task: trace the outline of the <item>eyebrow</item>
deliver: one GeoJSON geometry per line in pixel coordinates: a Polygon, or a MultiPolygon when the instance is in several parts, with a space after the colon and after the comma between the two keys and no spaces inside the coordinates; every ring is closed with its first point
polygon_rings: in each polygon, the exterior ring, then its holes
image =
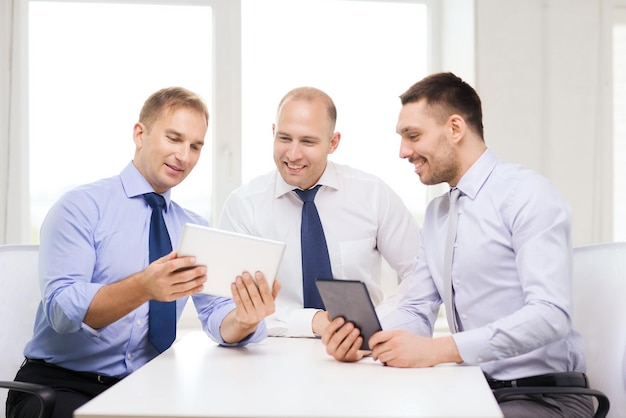
{"type": "Polygon", "coordinates": [[[403,134],[408,132],[411,131],[419,131],[419,128],[418,128],[411,126],[404,126],[400,131],[396,131],[400,134],[403,134]]]}
{"type": "Polygon", "coordinates": [[[275,136],[285,136],[290,138],[294,138],[295,137],[302,140],[314,140],[318,141],[322,139],[318,138],[320,137],[308,135],[302,136],[295,136],[286,132],[282,131],[277,131],[275,136]]]}

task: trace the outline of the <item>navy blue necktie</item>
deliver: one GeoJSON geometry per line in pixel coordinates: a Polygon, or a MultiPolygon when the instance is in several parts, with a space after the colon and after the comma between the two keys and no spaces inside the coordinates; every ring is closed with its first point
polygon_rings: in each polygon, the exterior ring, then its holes
{"type": "Polygon", "coordinates": [[[294,189],[303,202],[301,230],[301,238],[304,308],[311,308],[324,309],[324,306],[315,284],[315,278],[332,278],[332,274],[327,245],[323,229],[314,200],[316,194],[321,184],[309,190],[294,189]]]}
{"type": "MultiPolygon", "coordinates": [[[[174,341],[176,336],[176,302],[162,302],[154,300],[150,300],[149,305],[149,340],[158,351],[162,352],[169,348],[174,341]]],[[[165,199],[161,195],[154,193],[148,193],[143,196],[152,209],[149,238],[149,259],[150,263],[170,253],[172,249],[170,238],[165,223],[163,216],[163,210],[165,206],[165,199]]]]}

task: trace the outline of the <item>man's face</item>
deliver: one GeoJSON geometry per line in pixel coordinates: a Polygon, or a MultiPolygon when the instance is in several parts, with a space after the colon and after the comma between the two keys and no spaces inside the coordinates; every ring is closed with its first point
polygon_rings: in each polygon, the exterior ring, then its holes
{"type": "Polygon", "coordinates": [[[183,107],[174,110],[165,109],[149,129],[143,124],[139,122],[134,126],[134,141],[137,146],[133,163],[157,193],[162,193],[181,183],[197,164],[204,142],[205,135],[208,128],[204,114],[192,109],[183,107]]]}
{"type": "Polygon", "coordinates": [[[325,170],[328,154],[334,152],[338,145],[340,137],[340,133],[333,133],[326,106],[321,100],[306,101],[289,99],[280,107],[276,122],[273,126],[274,140],[274,159],[279,172],[286,183],[302,189],[307,189],[315,185],[325,170]]]}
{"type": "Polygon", "coordinates": [[[459,179],[460,163],[455,149],[452,145],[450,138],[452,132],[448,122],[439,123],[432,114],[428,111],[425,100],[406,104],[402,108],[399,115],[396,131],[401,136],[400,157],[409,161],[415,167],[415,171],[419,176],[422,183],[428,185],[432,185],[446,182],[455,186],[459,179]]]}

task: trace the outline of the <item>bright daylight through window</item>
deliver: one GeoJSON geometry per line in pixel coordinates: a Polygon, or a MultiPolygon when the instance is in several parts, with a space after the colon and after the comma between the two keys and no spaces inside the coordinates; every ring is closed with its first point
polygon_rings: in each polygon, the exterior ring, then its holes
{"type": "Polygon", "coordinates": [[[384,180],[399,194],[416,217],[421,218],[427,204],[426,189],[420,182],[411,165],[399,159],[399,137],[395,131],[400,102],[398,96],[412,84],[425,76],[428,70],[428,28],[427,9],[424,4],[405,2],[314,0],[242,0],[243,91],[243,182],[273,168],[271,128],[278,103],[284,94],[292,88],[305,85],[321,88],[334,99],[338,112],[337,129],[342,135],[341,143],[330,159],[376,174],[384,180]]]}
{"type": "MultiPolygon", "coordinates": [[[[144,101],[153,92],[167,86],[184,86],[198,93],[210,104],[211,100],[212,8],[205,6],[152,5],[143,4],[56,2],[30,1],[29,6],[29,91],[31,221],[33,241],[38,242],[39,227],[50,206],[66,191],[78,185],[118,174],[133,158],[134,148],[132,130],[144,101]]],[[[173,191],[173,199],[207,218],[210,207],[211,183],[210,130],[199,163],[186,180],[173,191]]]]}
{"type": "MultiPolygon", "coordinates": [[[[214,44],[211,7],[161,2],[154,4],[31,1],[29,5],[29,107],[31,214],[33,241],[38,242],[39,227],[50,206],[66,191],[78,185],[118,174],[133,157],[132,129],[144,100],[154,91],[169,85],[181,85],[197,92],[205,98],[213,116],[212,77],[212,60],[214,44]]],[[[426,193],[411,165],[399,159],[399,137],[395,132],[400,94],[428,72],[428,22],[426,5],[416,2],[396,2],[345,0],[242,0],[242,79],[232,79],[231,83],[242,83],[242,177],[244,182],[273,168],[271,127],[279,99],[290,89],[304,85],[321,88],[332,96],[338,108],[337,129],[343,134],[340,148],[330,159],[377,174],[395,189],[419,220],[427,203],[426,193]]],[[[174,200],[209,219],[217,218],[211,211],[212,183],[219,181],[220,173],[213,174],[211,168],[211,132],[210,128],[200,162],[188,178],[172,192],[174,200]]],[[[220,118],[239,109],[220,109],[220,118]]]]}

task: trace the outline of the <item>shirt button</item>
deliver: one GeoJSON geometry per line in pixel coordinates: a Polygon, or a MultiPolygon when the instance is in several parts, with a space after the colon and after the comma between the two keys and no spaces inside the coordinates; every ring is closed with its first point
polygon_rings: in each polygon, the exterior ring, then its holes
{"type": "Polygon", "coordinates": [[[139,326],[141,325],[141,320],[137,319],[139,320],[136,320],[136,325],[139,326]]]}
{"type": "Polygon", "coordinates": [[[129,354],[131,353],[127,354],[127,359],[129,359],[130,361],[131,357],[131,354],[129,354]]]}
{"type": "Polygon", "coordinates": [[[482,357],[478,357],[477,360],[478,363],[483,362],[483,358],[482,357]]]}
{"type": "Polygon", "coordinates": [[[458,280],[455,280],[455,285],[458,285],[456,286],[460,285],[460,280],[456,279],[458,280]]]}
{"type": "Polygon", "coordinates": [[[467,315],[467,314],[463,314],[462,313],[461,318],[465,320],[465,318],[466,320],[468,316],[467,315]]]}

